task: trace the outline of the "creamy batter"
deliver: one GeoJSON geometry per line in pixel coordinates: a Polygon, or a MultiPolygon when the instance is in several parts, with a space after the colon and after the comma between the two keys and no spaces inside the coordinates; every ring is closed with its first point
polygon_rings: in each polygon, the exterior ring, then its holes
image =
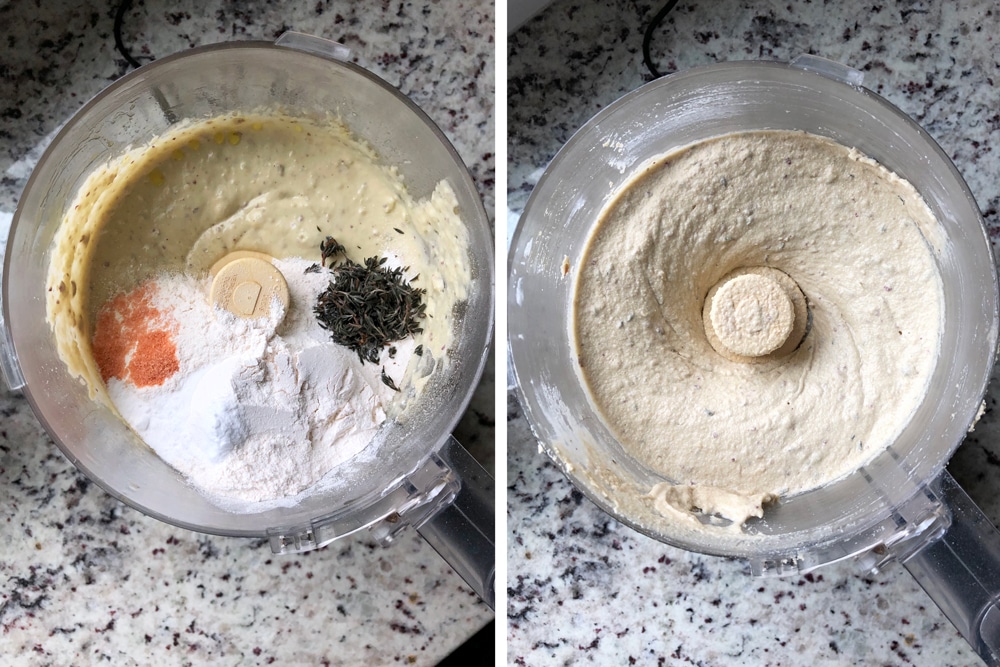
{"type": "Polygon", "coordinates": [[[941,233],[932,213],[911,185],[859,153],[822,138],[792,131],[731,134],[680,149],[646,164],[608,203],[596,224],[577,272],[573,324],[580,372],[596,408],[629,455],[668,480],[650,490],[650,498],[662,514],[690,519],[710,514],[740,524],[777,498],[822,486],[863,466],[896,438],[924,397],[938,354],[943,305],[942,287],[933,252],[941,233]]]}
{"type": "Polygon", "coordinates": [[[420,387],[437,361],[442,363],[451,339],[455,305],[464,299],[470,278],[465,229],[458,215],[456,198],[446,182],[441,182],[428,199],[414,202],[394,168],[381,165],[374,153],[334,120],[310,120],[282,116],[237,114],[184,124],[96,170],[81,187],[58,232],[49,270],[47,312],[61,356],[73,374],[86,381],[94,397],[106,400],[106,391],[92,354],[91,341],[96,313],[111,296],[127,291],[160,272],[206,275],[212,264],[233,250],[254,250],[279,258],[319,258],[319,244],[328,234],[335,237],[357,263],[370,256],[386,256],[390,266],[407,266],[406,276],[426,291],[427,316],[417,342],[428,354],[415,357],[407,378],[409,394],[420,387]]]}

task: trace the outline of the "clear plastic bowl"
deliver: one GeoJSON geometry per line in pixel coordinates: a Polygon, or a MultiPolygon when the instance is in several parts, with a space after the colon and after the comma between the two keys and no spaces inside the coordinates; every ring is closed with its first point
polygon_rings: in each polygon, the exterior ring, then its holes
{"type": "Polygon", "coordinates": [[[23,193],[9,235],[3,274],[4,371],[13,386],[22,388],[38,418],[67,457],[109,493],[149,515],[184,528],[223,535],[269,537],[275,551],[305,550],[365,527],[383,526],[379,535],[387,542],[399,527],[422,522],[455,498],[461,482],[449,462],[450,433],[465,409],[482,372],[492,331],[493,253],[490,226],[479,195],[461,159],[439,129],[404,95],[365,69],[330,57],[338,45],[306,36],[286,35],[276,43],[242,42],[203,47],[164,58],[123,77],[84,106],[62,129],[40,160],[23,193]],[[240,111],[277,110],[296,116],[337,115],[353,133],[372,146],[383,163],[396,166],[413,197],[426,198],[440,180],[447,180],[455,191],[468,232],[473,284],[458,320],[458,334],[449,369],[430,385],[425,400],[404,426],[393,424],[383,444],[358,455],[363,464],[345,467],[326,491],[308,496],[296,505],[246,513],[229,512],[210,502],[148,448],[110,410],[90,399],[83,383],[71,377],[59,357],[46,317],[45,281],[53,237],[76,190],[92,170],[132,146],[141,145],[178,122],[240,111]]]}
{"type": "Polygon", "coordinates": [[[910,518],[899,514],[932,511],[909,505],[941,471],[977,416],[993,362],[997,336],[997,287],[992,254],[976,201],[953,165],[926,132],[882,98],[857,85],[859,73],[808,58],[796,64],[736,62],[691,69],[645,85],[601,111],[568,141],[541,177],[518,223],[509,255],[508,312],[509,352],[526,416],[543,448],[590,499],[617,519],[650,536],[685,549],[748,559],[755,572],[803,570],[866,551],[896,535],[910,518]],[[592,406],[577,374],[571,335],[573,277],[560,271],[565,256],[575,268],[583,252],[588,234],[609,197],[641,163],[677,147],[731,132],[766,129],[804,130],[855,148],[914,184],[943,226],[947,241],[937,258],[944,284],[945,323],[940,356],[927,395],[910,424],[887,450],[856,472],[825,487],[783,499],[745,530],[691,531],[686,524],[662,517],[644,497],[656,482],[668,481],[631,458],[611,435],[592,406]],[[833,77],[815,73],[810,68],[826,69],[833,77]]]}

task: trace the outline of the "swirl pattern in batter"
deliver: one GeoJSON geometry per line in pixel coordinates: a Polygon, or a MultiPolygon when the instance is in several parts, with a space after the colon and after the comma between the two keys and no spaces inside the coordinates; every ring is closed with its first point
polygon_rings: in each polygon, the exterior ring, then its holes
{"type": "Polygon", "coordinates": [[[739,526],[770,500],[816,488],[851,473],[885,449],[898,435],[922,401],[938,357],[943,307],[942,286],[933,248],[941,229],[915,188],[869,158],[825,138],[800,132],[761,131],[727,135],[684,147],[648,163],[609,200],[591,234],[576,276],[573,329],[581,376],[598,411],[629,455],[667,480],[653,488],[649,496],[663,514],[723,516],[739,526]],[[709,294],[723,293],[735,303],[707,304],[709,294]],[[747,332],[753,340],[740,339],[740,354],[724,345],[747,332]],[[795,287],[808,307],[795,313],[795,287]]]}

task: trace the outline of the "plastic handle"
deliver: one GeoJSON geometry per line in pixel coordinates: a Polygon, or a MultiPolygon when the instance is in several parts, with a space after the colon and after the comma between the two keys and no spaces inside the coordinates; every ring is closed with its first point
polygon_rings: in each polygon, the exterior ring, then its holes
{"type": "Polygon", "coordinates": [[[492,610],[495,602],[495,506],[493,477],[451,436],[440,452],[440,456],[461,479],[461,487],[453,502],[418,527],[418,532],[473,589],[492,610]]]}
{"type": "Polygon", "coordinates": [[[350,48],[338,42],[300,32],[286,31],[276,39],[275,45],[323,56],[344,62],[351,62],[352,52],[350,48]]]}
{"type": "Polygon", "coordinates": [[[988,665],[1000,667],[1000,533],[946,470],[930,486],[930,490],[937,494],[950,512],[950,524],[939,539],[932,541],[902,563],[988,665]]]}
{"type": "Polygon", "coordinates": [[[864,73],[837,62],[818,56],[807,54],[802,54],[793,59],[790,63],[793,67],[825,76],[831,79],[837,80],[857,88],[863,84],[864,73]]]}
{"type": "Polygon", "coordinates": [[[338,42],[296,31],[285,31],[273,43],[278,46],[325,57],[346,64],[356,64],[371,73],[388,82],[386,74],[365,60],[360,53],[338,42]]]}

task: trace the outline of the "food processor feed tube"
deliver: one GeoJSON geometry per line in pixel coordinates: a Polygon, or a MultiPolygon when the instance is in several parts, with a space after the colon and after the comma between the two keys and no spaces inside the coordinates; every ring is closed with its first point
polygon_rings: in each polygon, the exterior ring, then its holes
{"type": "MultiPolygon", "coordinates": [[[[755,576],[797,574],[849,557],[870,572],[895,559],[909,568],[988,664],[999,664],[1000,535],[946,474],[945,465],[978,416],[995,357],[998,323],[996,270],[978,206],[956,168],[927,134],[894,106],[860,85],[862,74],[816,57],[803,57],[792,63],[726,63],[684,71],[642,86],[600,112],[569,140],[541,177],[515,229],[509,257],[508,337],[519,397],[537,440],[579,489],[605,511],[644,534],[685,549],[747,560],[755,576]],[[751,503],[721,502],[710,512],[675,511],[685,497],[700,509],[707,499],[734,500],[715,493],[701,496],[654,468],[617,440],[582,378],[574,336],[574,298],[592,229],[618,193],[652,163],[677,150],[721,137],[756,132],[817,135],[854,150],[854,158],[880,166],[914,188],[936,224],[921,232],[930,247],[932,272],[939,274],[941,313],[937,354],[921,395],[883,447],[838,477],[764,503],[759,519],[751,503]],[[659,503],[664,494],[674,494],[675,503],[659,503]],[[749,519],[721,520],[742,511],[749,519]],[[543,351],[530,341],[552,341],[543,351]]],[[[703,331],[690,339],[708,351],[744,365],[727,370],[743,378],[786,346],[798,345],[799,293],[766,267],[767,261],[754,261],[751,266],[720,266],[716,277],[685,312],[703,331]],[[773,316],[773,327],[745,332],[732,315],[749,294],[773,316]]],[[[814,309],[820,296],[804,271],[790,276],[814,309]]],[[[740,230],[755,230],[762,223],[741,208],[740,230]]],[[[822,182],[834,182],[843,172],[806,168],[822,182]]],[[[631,248],[624,248],[612,266],[608,275],[620,275],[631,248]]],[[[631,323],[626,313],[609,326],[626,334],[631,323]]],[[[719,236],[718,251],[724,254],[736,241],[719,236]]],[[[649,365],[664,364],[663,355],[649,355],[649,365]]],[[[893,359],[886,372],[906,370],[893,359]]],[[[705,205],[728,205],[708,196],[705,205]]],[[[735,186],[721,178],[713,187],[735,186]]],[[[709,371],[697,366],[690,378],[709,371]]],[[[630,336],[619,343],[637,344],[630,336]]]]}
{"type": "MultiPolygon", "coordinates": [[[[301,34],[286,33],[276,43],[248,42],[212,45],[157,60],[118,80],[75,114],[39,160],[13,218],[3,269],[0,372],[11,388],[22,390],[36,415],[67,457],[108,493],[156,518],[190,530],[238,537],[266,537],[277,554],[313,549],[365,528],[384,545],[408,525],[418,530],[492,608],[494,548],[493,480],[450,434],[467,405],[483,369],[493,324],[493,242],[486,213],[466,168],[441,131],[405,96],[365,69],[343,59],[343,47],[301,34]],[[90,351],[86,303],[72,300],[79,294],[91,295],[89,280],[56,280],[46,288],[46,275],[90,276],[95,265],[114,271],[114,259],[88,264],[86,254],[114,236],[83,233],[59,246],[61,229],[77,229],[66,214],[77,195],[104,201],[85,220],[126,232],[120,247],[140,244],[126,255],[135,281],[153,282],[95,299],[94,308],[121,300],[132,330],[132,318],[148,324],[152,303],[206,302],[199,307],[212,308],[208,287],[220,313],[200,319],[190,317],[174,329],[174,341],[142,329],[141,340],[159,340],[157,359],[197,338],[184,333],[201,322],[221,322],[230,339],[236,331],[271,337],[264,357],[238,349],[248,359],[276,372],[262,370],[246,394],[257,398],[224,420],[226,446],[214,453],[226,458],[250,421],[264,429],[262,444],[305,429],[300,419],[276,427],[261,416],[302,407],[297,402],[276,407],[292,364],[313,363],[309,370],[331,376],[331,360],[362,354],[332,342],[316,322],[307,286],[320,274],[318,224],[335,224],[310,214],[309,196],[285,196],[284,186],[259,197],[235,191],[233,209],[216,210],[224,196],[194,206],[153,246],[126,231],[149,223],[112,227],[114,213],[136,199],[170,196],[174,177],[179,200],[199,190],[189,190],[182,173],[263,144],[272,131],[314,129],[311,146],[338,151],[336,133],[346,126],[343,146],[356,145],[356,159],[348,156],[334,169],[310,171],[303,159],[308,151],[288,157],[288,169],[306,169],[302,182],[368,170],[360,192],[396,193],[390,205],[375,207],[384,228],[386,219],[397,216],[389,229],[369,236],[389,240],[365,252],[387,259],[394,249],[422,261],[450,258],[463,267],[462,290],[449,300],[425,301],[426,312],[440,315],[381,352],[382,381],[369,364],[344,373],[343,387],[366,383],[382,398],[385,418],[370,410],[378,434],[307,489],[258,498],[259,487],[243,484],[244,496],[221,497],[161,455],[139,432],[160,418],[138,399],[171,395],[164,383],[175,367],[153,364],[155,373],[131,385],[112,368],[106,380],[117,387],[109,399],[103,376],[118,349],[113,329],[98,362],[90,354],[62,354],[74,349],[90,351]],[[243,242],[205,252],[202,266],[173,247],[184,246],[180,237],[210,241],[220,212],[225,232],[217,240],[243,242]],[[279,212],[271,218],[305,222],[299,230],[272,238],[263,236],[285,228],[256,224],[247,199],[279,212]],[[219,123],[214,132],[177,140],[173,156],[155,164],[153,148],[161,138],[219,123]],[[122,167],[105,187],[81,190],[91,176],[100,177],[122,167]],[[296,331],[320,331],[320,346],[305,342],[296,331]],[[454,231],[452,244],[434,243],[439,229],[454,231]],[[66,324],[57,336],[44,303],[66,324]],[[273,386],[275,401],[257,400],[273,386]],[[436,346],[415,345],[414,333],[436,346]],[[157,291],[161,285],[185,286],[183,290],[157,291]],[[398,359],[412,360],[405,375],[398,359]]],[[[445,293],[452,273],[425,270],[426,299],[445,293]]],[[[190,376],[198,387],[223,391],[228,382],[201,382],[200,366],[169,380],[181,388],[190,376]]],[[[377,263],[357,269],[394,281],[397,267],[377,263]]],[[[316,438],[335,438],[340,444],[344,421],[317,427],[316,438]]],[[[198,407],[229,406],[236,384],[198,407]]],[[[227,484],[252,476],[252,465],[233,477],[209,476],[227,484]]],[[[272,168],[284,175],[285,165],[270,164],[254,171],[253,184],[272,168]]],[[[267,488],[290,489],[269,467],[267,488]]],[[[158,442],[181,456],[191,455],[167,437],[158,442]]],[[[208,169],[199,181],[204,189],[218,173],[208,169]]]]}

